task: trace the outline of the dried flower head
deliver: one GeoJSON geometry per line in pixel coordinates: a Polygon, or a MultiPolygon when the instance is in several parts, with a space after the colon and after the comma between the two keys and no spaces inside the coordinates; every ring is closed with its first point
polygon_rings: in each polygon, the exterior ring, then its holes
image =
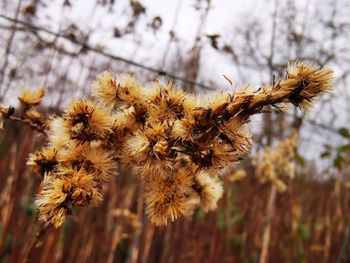
{"type": "Polygon", "coordinates": [[[74,100],[71,104],[66,110],[63,118],[64,120],[63,125],[69,132],[71,138],[81,141],[87,141],[100,140],[105,138],[112,133],[113,121],[114,121],[108,109],[105,108],[101,105],[90,100],[74,100]]]}
{"type": "Polygon", "coordinates": [[[157,81],[153,82],[151,87],[148,91],[147,98],[150,103],[149,111],[149,122],[171,122],[175,120],[183,118],[187,114],[194,108],[194,102],[191,97],[180,90],[172,83],[166,82],[157,81]]]}
{"type": "Polygon", "coordinates": [[[43,89],[42,87],[34,90],[32,90],[26,89],[22,90],[19,96],[18,95],[18,100],[23,104],[27,106],[35,106],[39,104],[42,100],[45,95],[46,91],[44,87],[43,89]]]}
{"type": "Polygon", "coordinates": [[[287,73],[286,79],[280,81],[279,85],[281,93],[286,92],[290,93],[288,99],[293,105],[301,107],[305,109],[309,108],[311,105],[311,100],[315,97],[322,92],[329,91],[331,90],[333,77],[332,75],[333,71],[330,69],[320,69],[315,65],[311,63],[304,63],[299,61],[294,63],[290,63],[288,68],[287,73]]]}
{"type": "Polygon", "coordinates": [[[69,131],[65,126],[65,119],[56,117],[49,122],[48,145],[52,148],[60,149],[64,149],[67,147],[67,143],[70,139],[70,136],[69,131]]]}
{"type": "Polygon", "coordinates": [[[8,107],[0,105],[0,131],[3,130],[3,125],[4,119],[5,119],[11,116],[14,112],[14,108],[12,107],[8,107]]]}
{"type": "Polygon", "coordinates": [[[38,208],[39,214],[39,219],[44,221],[51,222],[55,227],[59,227],[64,221],[66,215],[70,213],[70,208],[66,204],[67,194],[63,192],[64,181],[60,179],[51,179],[49,183],[45,183],[42,188],[36,199],[35,203],[38,208]]]}
{"type": "Polygon", "coordinates": [[[141,84],[137,82],[136,78],[132,74],[127,74],[119,76],[118,80],[112,76],[111,72],[103,72],[97,77],[97,81],[95,83],[95,88],[93,92],[93,96],[109,107],[124,108],[128,108],[137,105],[141,102],[143,97],[142,94],[141,84]]]}
{"type": "MultiPolygon", "coordinates": [[[[102,199],[100,192],[105,184],[116,169],[116,162],[120,161],[134,168],[142,180],[146,211],[152,222],[158,225],[164,225],[182,216],[190,215],[197,206],[206,211],[215,209],[223,191],[220,176],[221,170],[241,160],[251,148],[251,134],[245,129],[252,115],[263,112],[265,107],[271,105],[278,107],[282,104],[288,103],[305,108],[315,96],[330,89],[332,82],[332,70],[316,68],[313,64],[297,62],[289,67],[286,77],[270,86],[265,86],[254,92],[249,84],[234,94],[219,92],[203,98],[189,95],[177,89],[174,84],[156,81],[145,89],[132,75],[124,75],[114,78],[111,73],[106,72],[99,75],[95,87],[92,100],[76,100],[66,109],[62,118],[56,118],[51,122],[48,137],[48,146],[41,151],[31,156],[28,163],[43,177],[42,189],[38,196],[37,202],[41,219],[52,222],[56,226],[61,225],[71,206],[86,206],[97,205],[102,199]],[[57,151],[55,155],[53,149],[57,151]]],[[[264,156],[259,162],[258,169],[265,179],[273,183],[281,191],[286,188],[281,176],[292,176],[293,172],[290,163],[294,155],[294,144],[290,140],[287,144],[282,144],[273,149],[266,149],[264,156]]],[[[228,180],[236,180],[240,174],[228,180]]],[[[37,114],[31,113],[33,119],[37,114]]]]}
{"type": "Polygon", "coordinates": [[[261,156],[258,156],[256,160],[257,172],[261,178],[263,182],[268,181],[275,185],[277,189],[281,192],[286,191],[287,187],[281,178],[286,177],[293,179],[295,175],[294,174],[293,163],[292,163],[296,156],[297,133],[294,131],[288,138],[282,141],[278,142],[274,148],[266,147],[263,152],[261,156]]]}
{"type": "Polygon", "coordinates": [[[141,226],[142,225],[137,215],[131,212],[130,210],[126,209],[118,209],[120,208],[116,209],[111,213],[117,218],[118,222],[118,223],[122,223],[124,225],[130,226],[132,229],[133,230],[139,229],[141,226]]]}
{"type": "Polygon", "coordinates": [[[165,178],[159,177],[153,177],[150,179],[144,181],[144,196],[146,204],[146,212],[149,216],[151,221],[157,225],[166,225],[169,220],[173,221],[180,217],[189,213],[193,208],[191,201],[194,191],[192,187],[193,183],[193,177],[186,170],[180,170],[176,173],[170,174],[165,178]]]}
{"type": "Polygon", "coordinates": [[[41,113],[39,111],[33,110],[29,110],[25,112],[25,118],[31,121],[32,124],[43,126],[45,124],[46,120],[45,116],[41,113]]]}
{"type": "Polygon", "coordinates": [[[159,123],[149,127],[145,127],[143,132],[139,131],[134,135],[129,137],[124,144],[125,150],[123,157],[124,162],[133,165],[140,171],[142,175],[150,175],[154,174],[158,176],[161,176],[168,173],[174,168],[174,160],[176,157],[176,152],[171,148],[172,143],[168,139],[169,130],[170,128],[168,124],[163,122],[164,123],[159,123]]]}
{"type": "Polygon", "coordinates": [[[43,176],[48,173],[52,171],[57,167],[58,163],[57,157],[58,153],[57,149],[49,147],[41,149],[42,150],[35,152],[37,153],[30,154],[29,158],[27,162],[27,165],[32,166],[33,171],[40,176],[43,176]]]}
{"type": "Polygon", "coordinates": [[[88,144],[83,144],[77,145],[71,141],[72,146],[69,147],[65,150],[61,151],[60,159],[66,166],[68,162],[72,166],[81,169],[94,176],[95,181],[100,180],[103,182],[107,182],[111,176],[116,173],[117,165],[111,152],[102,148],[98,146],[92,146],[88,144]]]}
{"type": "Polygon", "coordinates": [[[97,206],[102,200],[102,195],[98,192],[99,186],[94,179],[94,176],[82,169],[77,170],[70,167],[59,167],[59,168],[55,176],[51,176],[43,181],[43,188],[36,200],[36,204],[40,214],[40,218],[53,223],[56,228],[63,223],[65,215],[70,214],[71,206],[97,206]]]}
{"type": "Polygon", "coordinates": [[[239,169],[235,171],[227,177],[228,181],[232,183],[235,182],[239,181],[246,177],[247,176],[247,172],[246,171],[242,169],[239,169]]]}
{"type": "Polygon", "coordinates": [[[216,209],[217,207],[218,200],[222,197],[223,193],[223,188],[222,184],[219,179],[212,176],[210,176],[204,173],[201,173],[196,176],[196,186],[195,188],[200,197],[200,207],[206,212],[216,209]]]}

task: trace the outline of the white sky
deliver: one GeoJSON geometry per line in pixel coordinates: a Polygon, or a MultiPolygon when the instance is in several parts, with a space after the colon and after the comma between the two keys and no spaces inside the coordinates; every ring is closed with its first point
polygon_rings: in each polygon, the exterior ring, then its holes
{"type": "MultiPolygon", "coordinates": [[[[169,32],[172,28],[177,8],[179,7],[179,14],[174,31],[179,39],[178,46],[181,50],[182,56],[188,55],[195,41],[195,37],[200,19],[200,13],[194,7],[196,0],[174,0],[170,1],[158,0],[141,0],[142,4],[147,8],[146,14],[140,16],[140,20],[136,27],[136,32],[121,38],[113,38],[113,27],[124,28],[130,19],[131,11],[129,7],[129,0],[116,0],[113,10],[95,5],[96,0],[71,0],[72,8],[62,7],[63,0],[45,1],[49,4],[42,12],[38,12],[36,24],[57,31],[73,23],[86,32],[93,30],[88,42],[93,46],[99,45],[105,47],[107,52],[157,68],[160,67],[169,38],[169,32]],[[156,16],[161,16],[163,23],[159,31],[155,34],[147,25],[156,16]]],[[[270,17],[273,12],[276,0],[212,0],[210,12],[203,29],[202,34],[221,34],[220,41],[230,43],[237,41],[232,34],[233,29],[245,25],[250,18],[258,16],[266,17],[266,23],[262,27],[271,28],[271,21],[270,17]]],[[[230,89],[228,82],[224,79],[223,74],[228,77],[235,83],[241,83],[241,79],[232,60],[216,51],[211,47],[207,38],[202,37],[201,65],[199,79],[207,83],[215,83],[220,89],[230,89]]],[[[305,15],[300,18],[315,19],[307,16],[312,8],[320,8],[319,3],[324,0],[296,0],[298,7],[305,11],[305,15]]],[[[249,74],[247,80],[256,86],[267,80],[266,76],[260,75],[256,72],[249,74]]],[[[349,114],[339,114],[337,127],[342,126],[349,122],[349,114]]],[[[172,44],[170,48],[168,58],[176,53],[176,45],[172,44]]],[[[348,110],[346,103],[339,103],[343,113],[348,110]]],[[[163,69],[170,71],[171,60],[169,59],[163,69]]],[[[75,72],[72,68],[71,75],[86,74],[90,72],[75,72]]],[[[317,152],[322,151],[322,143],[318,143],[317,152]]],[[[322,133],[324,137],[334,138],[330,134],[322,133]]],[[[57,62],[57,66],[62,66],[62,62],[57,62]]],[[[200,1],[204,7],[206,1],[200,1]]],[[[316,32],[321,36],[325,32],[316,32]]],[[[323,119],[327,119],[327,114],[324,114],[323,119]]],[[[259,119],[254,121],[259,125],[259,119]]],[[[338,19],[343,20],[346,15],[338,19]]],[[[287,0],[278,0],[282,3],[287,0]]],[[[311,27],[310,31],[317,30],[311,27]]],[[[310,147],[305,147],[307,152],[310,147]]],[[[29,0],[23,2],[29,4],[29,0]]],[[[320,138],[321,142],[326,138],[320,138]]],[[[333,65],[337,68],[341,66],[333,65]]]]}

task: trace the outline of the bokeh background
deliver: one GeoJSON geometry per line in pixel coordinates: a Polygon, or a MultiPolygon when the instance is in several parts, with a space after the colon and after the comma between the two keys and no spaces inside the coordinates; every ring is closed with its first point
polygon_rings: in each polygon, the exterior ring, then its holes
{"type": "Polygon", "coordinates": [[[135,1],[119,0],[2,0],[0,4],[0,104],[18,106],[17,97],[20,89],[45,87],[48,91],[41,108],[45,113],[58,114],[75,97],[89,96],[96,75],[106,69],[114,73],[133,72],[144,82],[160,78],[174,81],[187,92],[204,94],[216,89],[234,92],[247,82],[256,89],[262,84],[270,84],[284,75],[289,61],[306,60],[323,67],[332,67],[335,72],[335,91],[321,97],[310,112],[304,113],[297,109],[290,109],[283,113],[277,111],[254,117],[250,125],[256,147],[246,160],[224,173],[224,195],[217,210],[208,213],[198,210],[190,217],[181,219],[165,227],[154,227],[146,218],[137,174],[123,167],[105,190],[103,204],[100,208],[76,209],[60,229],[50,228],[41,233],[42,223],[38,221],[34,201],[41,179],[33,175],[26,165],[28,154],[43,145],[45,139],[35,131],[16,123],[5,122],[5,130],[0,133],[0,262],[138,262],[345,262],[346,255],[350,256],[350,219],[350,174],[350,93],[349,89],[350,59],[350,2],[346,0],[262,0],[258,1],[218,0],[135,1]],[[297,153],[293,162],[296,177],[283,179],[288,189],[282,193],[275,191],[272,182],[261,182],[254,160],[266,146],[272,146],[291,134],[293,127],[299,134],[297,153]]]}

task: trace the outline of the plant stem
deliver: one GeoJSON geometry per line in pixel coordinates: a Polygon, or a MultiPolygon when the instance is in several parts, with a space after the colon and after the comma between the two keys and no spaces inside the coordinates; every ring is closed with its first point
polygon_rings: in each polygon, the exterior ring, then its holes
{"type": "Polygon", "coordinates": [[[268,250],[270,241],[271,231],[272,220],[274,213],[275,207],[276,193],[276,189],[275,185],[271,185],[270,193],[266,212],[266,220],[262,241],[262,246],[259,263],[267,263],[268,261],[268,250]]]}

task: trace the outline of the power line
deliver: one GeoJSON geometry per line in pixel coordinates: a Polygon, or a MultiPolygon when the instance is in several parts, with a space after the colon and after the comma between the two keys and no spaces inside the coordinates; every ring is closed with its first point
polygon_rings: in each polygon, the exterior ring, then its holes
{"type": "Polygon", "coordinates": [[[107,57],[111,59],[120,61],[151,72],[177,80],[184,83],[199,87],[203,89],[210,90],[216,90],[209,86],[199,83],[198,82],[181,77],[169,72],[151,67],[113,54],[102,50],[98,48],[89,45],[88,43],[79,41],[75,39],[70,36],[60,33],[54,32],[48,29],[20,20],[6,16],[7,15],[0,14],[0,17],[6,20],[16,24],[20,24],[32,30],[44,32],[53,36],[66,39],[73,43],[73,44],[80,45],[83,49],[88,50],[101,55],[107,57]]]}
{"type": "MultiPolygon", "coordinates": [[[[169,72],[153,68],[137,62],[109,53],[97,48],[91,46],[85,42],[81,42],[75,39],[70,36],[60,33],[54,32],[48,29],[34,25],[30,23],[0,14],[0,17],[11,22],[16,24],[20,24],[32,30],[44,32],[59,38],[63,38],[68,40],[74,44],[79,45],[83,48],[111,59],[120,61],[151,72],[177,80],[181,82],[189,84],[208,90],[216,90],[213,88],[205,85],[173,74],[169,72]]],[[[322,124],[316,122],[316,121],[308,119],[303,119],[307,122],[313,126],[326,130],[329,132],[339,135],[338,129],[322,124]]]]}

